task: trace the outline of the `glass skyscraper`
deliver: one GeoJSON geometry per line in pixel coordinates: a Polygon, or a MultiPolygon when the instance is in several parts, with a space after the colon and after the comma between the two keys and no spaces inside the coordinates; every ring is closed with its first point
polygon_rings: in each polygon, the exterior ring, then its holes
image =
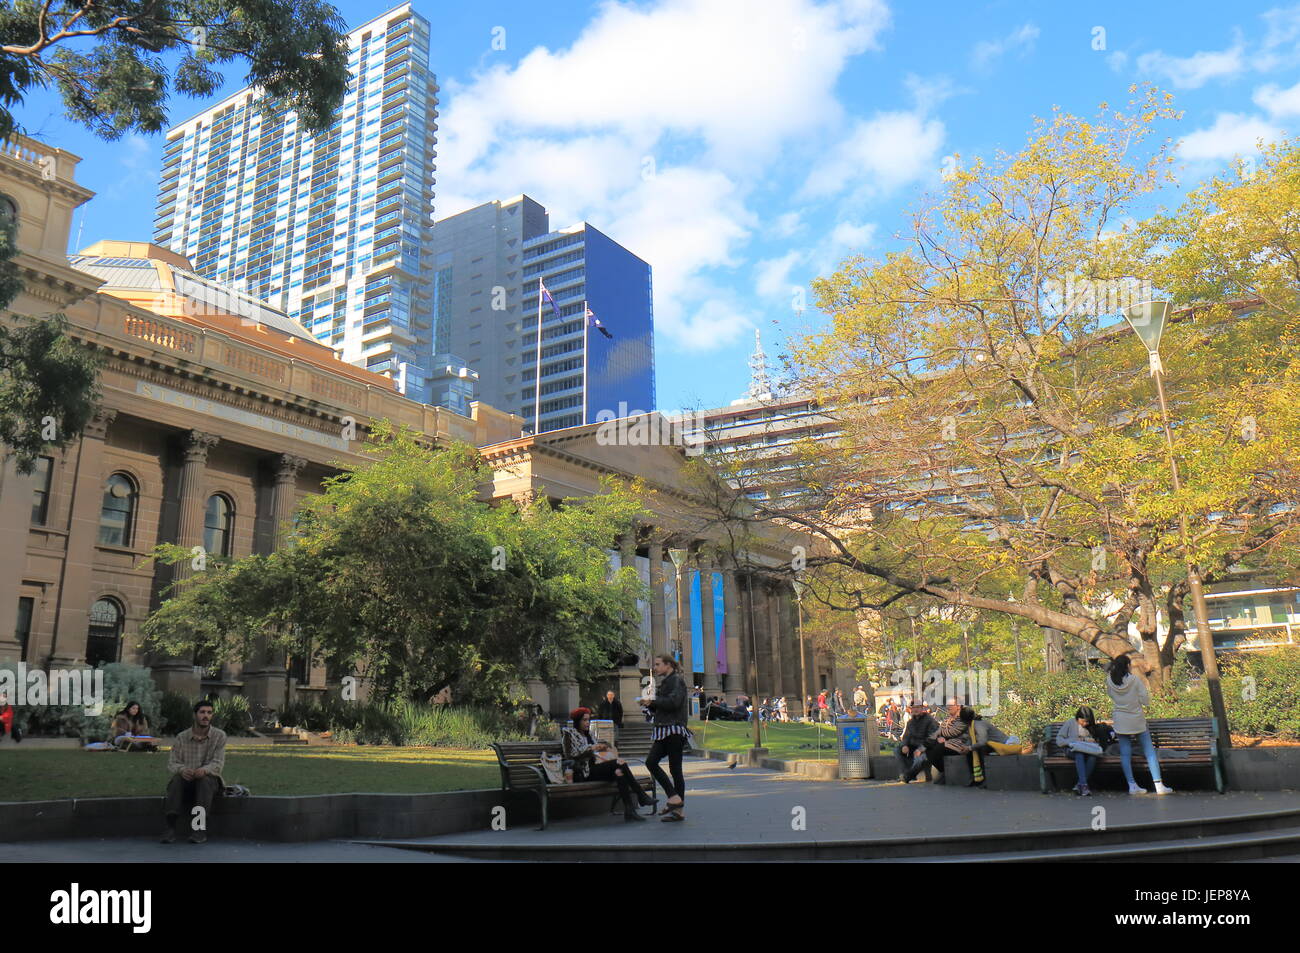
{"type": "Polygon", "coordinates": [[[652,290],[650,265],[586,222],[553,232],[545,208],[525,195],[488,203],[436,222],[432,233],[434,353],[455,358],[434,363],[448,372],[464,366],[478,373],[473,392],[483,402],[520,414],[527,430],[536,431],[539,278],[555,301],[555,308],[542,301],[541,398],[541,432],[594,422],[603,410],[618,416],[655,409],[652,290]],[[612,335],[607,337],[585,319],[585,306],[612,335]]]}
{"type": "Polygon", "coordinates": [[[284,310],[353,363],[390,376],[408,397],[429,402],[433,353],[428,349],[433,274],[425,250],[429,246],[434,192],[437,86],[429,67],[429,25],[404,3],[350,32],[349,37],[351,83],[338,120],[326,133],[310,136],[299,128],[297,113],[273,108],[257,90],[244,89],[169,131],[159,186],[154,241],[187,257],[197,273],[235,286],[284,310]]]}

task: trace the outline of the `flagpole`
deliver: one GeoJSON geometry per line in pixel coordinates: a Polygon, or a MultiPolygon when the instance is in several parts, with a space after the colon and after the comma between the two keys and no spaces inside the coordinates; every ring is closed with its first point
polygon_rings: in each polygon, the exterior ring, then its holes
{"type": "Polygon", "coordinates": [[[535,405],[534,432],[535,436],[540,433],[540,404],[542,345],[542,294],[543,282],[539,274],[538,285],[537,334],[537,345],[535,387],[535,405]]]}
{"type": "Polygon", "coordinates": [[[588,307],[587,302],[584,298],[582,324],[584,336],[583,347],[582,409],[582,417],[581,422],[584,426],[588,421],[587,414],[588,395],[587,388],[588,360],[588,347],[590,327],[590,321],[588,317],[588,307]]]}

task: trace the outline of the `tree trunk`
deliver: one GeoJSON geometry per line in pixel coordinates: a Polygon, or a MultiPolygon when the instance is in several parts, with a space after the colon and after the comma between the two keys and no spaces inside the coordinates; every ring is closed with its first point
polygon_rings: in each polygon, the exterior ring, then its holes
{"type": "Polygon", "coordinates": [[[1064,670],[1065,666],[1064,642],[1062,632],[1056,628],[1043,626],[1044,644],[1045,672],[1059,672],[1064,670]]]}
{"type": "Polygon", "coordinates": [[[1142,643],[1142,657],[1145,667],[1145,673],[1151,689],[1155,692],[1161,692],[1165,691],[1167,671],[1163,663],[1163,654],[1159,645],[1157,633],[1153,631],[1149,633],[1145,632],[1141,633],[1142,643]]]}

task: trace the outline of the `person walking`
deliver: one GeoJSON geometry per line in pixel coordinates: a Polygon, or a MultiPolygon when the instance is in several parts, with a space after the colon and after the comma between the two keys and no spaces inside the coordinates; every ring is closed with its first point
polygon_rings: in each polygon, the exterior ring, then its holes
{"type": "Polygon", "coordinates": [[[654,674],[662,678],[654,697],[648,704],[653,714],[652,745],[646,759],[646,766],[666,795],[662,821],[684,821],[684,800],[685,784],[682,768],[683,751],[691,737],[687,722],[685,685],[680,675],[680,665],[671,655],[655,655],[653,666],[654,674]],[[664,756],[668,756],[671,780],[659,765],[664,756]]]}
{"type": "Polygon", "coordinates": [[[816,701],[818,717],[819,721],[824,723],[828,721],[828,690],[822,689],[816,701]]]}
{"type": "Polygon", "coordinates": [[[1113,705],[1113,725],[1120,747],[1121,766],[1131,795],[1149,793],[1135,782],[1131,764],[1132,747],[1135,740],[1141,744],[1152,778],[1156,794],[1163,795],[1174,792],[1163,783],[1159,761],[1149,732],[1143,709],[1150,701],[1149,691],[1144,681],[1131,672],[1131,661],[1129,655],[1121,655],[1112,661],[1104,685],[1113,705]]]}

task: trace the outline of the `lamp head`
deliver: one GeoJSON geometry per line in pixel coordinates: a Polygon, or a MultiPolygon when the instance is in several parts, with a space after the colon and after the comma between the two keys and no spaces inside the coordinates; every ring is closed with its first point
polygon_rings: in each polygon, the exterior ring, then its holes
{"type": "Polygon", "coordinates": [[[1149,352],[1153,354],[1158,352],[1159,344],[1168,316],[1171,304],[1166,300],[1141,302],[1124,309],[1122,313],[1130,326],[1141,339],[1149,352]]]}

